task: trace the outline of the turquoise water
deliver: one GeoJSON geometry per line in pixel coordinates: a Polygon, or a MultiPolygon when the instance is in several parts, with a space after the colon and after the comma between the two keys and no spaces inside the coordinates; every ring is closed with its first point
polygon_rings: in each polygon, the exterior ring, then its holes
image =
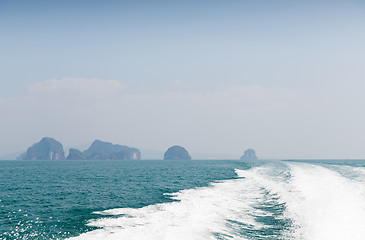
{"type": "Polygon", "coordinates": [[[95,228],[86,225],[88,220],[95,218],[93,212],[107,209],[128,207],[137,208],[157,203],[173,201],[163,193],[172,193],[184,189],[205,186],[210,182],[217,180],[235,178],[234,168],[238,167],[245,168],[244,163],[225,161],[193,161],[189,162],[151,161],[34,161],[0,161],[0,238],[13,239],[25,238],[30,239],[45,239],[64,238],[77,235],[95,228]]]}
{"type": "Polygon", "coordinates": [[[177,239],[305,239],[309,240],[344,239],[364,239],[365,231],[365,160],[319,160],[317,161],[260,161],[252,162],[230,161],[0,161],[0,239],[177,239]]]}

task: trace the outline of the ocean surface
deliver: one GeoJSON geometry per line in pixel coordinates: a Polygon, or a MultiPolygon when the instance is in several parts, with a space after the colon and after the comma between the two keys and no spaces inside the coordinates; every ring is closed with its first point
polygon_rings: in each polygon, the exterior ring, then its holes
{"type": "Polygon", "coordinates": [[[365,239],[365,160],[257,161],[252,162],[232,161],[202,161],[0,161],[0,239],[125,239],[168,240],[181,239],[185,240],[202,239],[257,239],[350,240],[365,239]]]}

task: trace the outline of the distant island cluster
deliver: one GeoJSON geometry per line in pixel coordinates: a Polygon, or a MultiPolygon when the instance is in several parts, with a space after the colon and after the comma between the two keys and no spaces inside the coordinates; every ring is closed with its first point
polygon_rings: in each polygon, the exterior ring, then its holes
{"type": "MultiPolygon", "coordinates": [[[[70,148],[68,156],[66,158],[62,143],[50,137],[44,137],[38,142],[29,147],[26,152],[18,157],[17,160],[141,160],[141,153],[139,149],[117,144],[96,140],[92,143],[90,147],[83,152],[74,148],[70,148]]],[[[192,158],[186,149],[181,146],[175,145],[167,149],[167,150],[164,154],[164,160],[191,160],[192,158]]],[[[240,159],[243,160],[257,160],[255,152],[253,149],[247,149],[244,154],[240,159]]]]}

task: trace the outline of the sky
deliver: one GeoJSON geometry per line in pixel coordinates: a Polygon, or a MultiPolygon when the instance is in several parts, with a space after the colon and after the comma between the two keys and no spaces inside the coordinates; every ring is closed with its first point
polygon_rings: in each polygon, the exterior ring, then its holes
{"type": "Polygon", "coordinates": [[[296,158],[365,158],[365,4],[361,1],[350,0],[344,1],[221,0],[183,1],[68,1],[40,1],[0,0],[0,156],[23,151],[46,135],[62,142],[65,147],[80,146],[97,139],[138,148],[162,151],[175,144],[185,146],[189,152],[219,156],[223,154],[239,158],[247,148],[255,148],[258,157],[279,159],[296,158]]]}

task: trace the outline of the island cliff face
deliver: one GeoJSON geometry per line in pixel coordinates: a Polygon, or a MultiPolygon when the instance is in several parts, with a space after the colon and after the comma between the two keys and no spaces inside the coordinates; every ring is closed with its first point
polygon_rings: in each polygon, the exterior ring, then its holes
{"type": "Polygon", "coordinates": [[[247,149],[244,153],[244,155],[239,159],[244,160],[256,160],[258,159],[256,155],[254,150],[252,149],[247,149]]]}
{"type": "Polygon", "coordinates": [[[54,139],[53,138],[43,137],[40,142],[36,143],[30,147],[28,149],[24,156],[21,158],[24,160],[60,160],[65,159],[65,156],[62,144],[54,139]]]}
{"type": "Polygon", "coordinates": [[[89,148],[83,152],[76,149],[70,149],[69,155],[68,155],[67,159],[72,160],[80,160],[84,159],[91,160],[104,160],[108,159],[129,160],[138,160],[141,158],[141,154],[139,150],[135,148],[129,148],[131,147],[115,144],[115,145],[111,143],[98,140],[95,140],[89,148]]]}
{"type": "Polygon", "coordinates": [[[183,147],[175,145],[175,146],[170,147],[165,153],[164,156],[164,160],[190,160],[192,159],[187,150],[183,147]]]}
{"type": "Polygon", "coordinates": [[[69,156],[68,154],[67,159],[81,160],[85,159],[86,156],[79,150],[78,149],[70,148],[69,151],[69,156]]]}

